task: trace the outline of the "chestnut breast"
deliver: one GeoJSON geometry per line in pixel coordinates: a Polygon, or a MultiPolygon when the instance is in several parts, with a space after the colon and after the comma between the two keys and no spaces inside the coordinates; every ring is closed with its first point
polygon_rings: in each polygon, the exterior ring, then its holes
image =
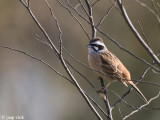
{"type": "Polygon", "coordinates": [[[92,54],[88,55],[88,60],[89,64],[92,69],[97,70],[95,71],[94,71],[97,75],[105,79],[111,80],[111,77],[107,76],[106,73],[105,74],[103,70],[102,72],[101,65],[101,60],[99,56],[100,55],[95,54],[92,54]],[[100,72],[95,72],[98,71],[100,72]]]}

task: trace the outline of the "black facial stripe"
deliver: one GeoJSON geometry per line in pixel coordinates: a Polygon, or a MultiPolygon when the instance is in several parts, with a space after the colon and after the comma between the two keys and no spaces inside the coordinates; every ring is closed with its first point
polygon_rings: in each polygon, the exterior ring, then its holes
{"type": "Polygon", "coordinates": [[[96,44],[92,44],[90,45],[98,47],[98,45],[96,44]]]}
{"type": "Polygon", "coordinates": [[[96,51],[98,51],[104,49],[104,46],[96,44],[90,44],[94,47],[91,47],[96,51]],[[98,49],[98,50],[94,48],[97,47],[98,49]]]}

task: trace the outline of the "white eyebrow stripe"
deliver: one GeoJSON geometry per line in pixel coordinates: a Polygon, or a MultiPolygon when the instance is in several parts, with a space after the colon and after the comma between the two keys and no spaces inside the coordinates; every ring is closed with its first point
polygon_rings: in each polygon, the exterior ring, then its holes
{"type": "Polygon", "coordinates": [[[92,45],[92,48],[88,48],[89,50],[89,54],[103,53],[104,52],[108,49],[107,48],[104,43],[100,41],[96,41],[96,42],[89,43],[92,45]],[[105,47],[101,50],[99,50],[98,46],[95,46],[94,44],[103,46],[105,47]],[[94,50],[93,48],[94,46],[94,50]]]}
{"type": "Polygon", "coordinates": [[[95,41],[97,42],[93,42],[96,43],[98,45],[106,46],[103,44],[105,43],[103,43],[99,41],[95,41]]]}
{"type": "Polygon", "coordinates": [[[98,53],[102,53],[106,51],[107,49],[107,48],[104,43],[103,43],[99,41],[95,41],[97,42],[93,42],[98,45],[104,46],[104,49],[97,51],[98,53]]]}

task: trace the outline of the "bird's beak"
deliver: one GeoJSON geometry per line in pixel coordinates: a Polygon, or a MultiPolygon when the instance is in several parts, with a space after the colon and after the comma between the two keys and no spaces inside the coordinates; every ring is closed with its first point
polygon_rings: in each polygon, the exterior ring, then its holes
{"type": "Polygon", "coordinates": [[[89,44],[88,43],[86,47],[91,48],[92,47],[90,43],[89,44]]]}

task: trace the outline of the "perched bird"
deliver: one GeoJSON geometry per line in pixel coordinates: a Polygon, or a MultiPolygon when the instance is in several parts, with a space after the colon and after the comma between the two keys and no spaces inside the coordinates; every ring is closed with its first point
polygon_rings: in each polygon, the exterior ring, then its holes
{"type": "Polygon", "coordinates": [[[131,80],[131,78],[130,73],[118,58],[112,53],[108,50],[103,41],[101,38],[95,38],[91,40],[90,41],[87,47],[88,47],[88,61],[90,66],[95,72],[98,76],[104,79],[108,79],[109,81],[109,82],[106,87],[107,88],[113,80],[118,80],[122,82],[126,87],[128,83],[129,84],[143,97],[143,98],[146,103],[147,101],[147,100],[143,94],[141,92],[131,80]]]}

